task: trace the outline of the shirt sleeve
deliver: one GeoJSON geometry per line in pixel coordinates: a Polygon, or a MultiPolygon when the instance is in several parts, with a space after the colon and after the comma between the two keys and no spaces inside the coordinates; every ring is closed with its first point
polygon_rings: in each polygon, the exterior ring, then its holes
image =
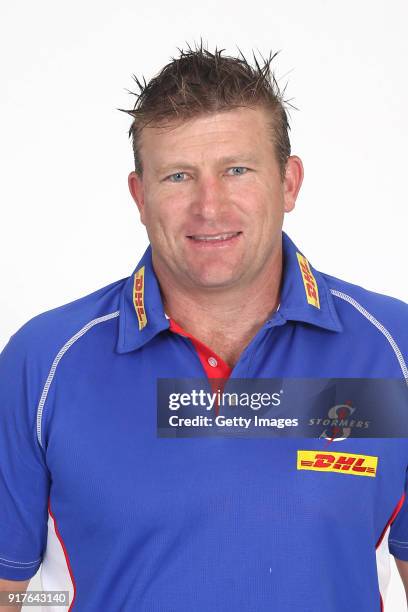
{"type": "Polygon", "coordinates": [[[26,580],[35,575],[40,566],[46,545],[48,513],[48,501],[50,478],[41,446],[37,441],[36,430],[36,413],[41,387],[38,361],[32,348],[30,334],[24,333],[24,326],[12,336],[0,355],[0,578],[11,580],[26,580]]]}

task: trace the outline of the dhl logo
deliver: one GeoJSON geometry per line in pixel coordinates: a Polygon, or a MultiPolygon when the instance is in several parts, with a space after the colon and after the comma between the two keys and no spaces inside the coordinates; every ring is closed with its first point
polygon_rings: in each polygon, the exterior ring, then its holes
{"type": "Polygon", "coordinates": [[[306,450],[298,450],[297,457],[297,470],[311,470],[331,472],[340,472],[346,474],[375,477],[377,469],[378,457],[355,454],[335,452],[328,453],[306,450]]]}
{"type": "Polygon", "coordinates": [[[297,256],[304,284],[307,299],[308,303],[320,309],[319,296],[318,291],[318,287],[316,281],[310,268],[308,260],[297,251],[297,256]]]}
{"type": "Polygon", "coordinates": [[[146,326],[147,322],[147,318],[144,305],[144,271],[145,269],[144,266],[135,272],[134,279],[133,297],[133,301],[139,324],[139,330],[141,330],[146,326]]]}

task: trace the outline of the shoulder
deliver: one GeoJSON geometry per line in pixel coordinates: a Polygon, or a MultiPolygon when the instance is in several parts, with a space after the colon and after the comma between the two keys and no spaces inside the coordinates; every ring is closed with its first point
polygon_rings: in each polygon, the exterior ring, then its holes
{"type": "Polygon", "coordinates": [[[402,300],[395,297],[373,291],[363,287],[346,281],[325,273],[321,273],[331,293],[336,298],[336,305],[341,300],[349,303],[357,309],[364,309],[375,316],[377,315],[392,319],[402,317],[408,318],[408,304],[402,300]]]}
{"type": "Polygon", "coordinates": [[[36,439],[41,443],[41,431],[42,411],[48,392],[59,362],[66,352],[92,328],[99,323],[104,324],[95,328],[100,329],[117,321],[123,285],[127,279],[121,279],[80,298],[36,315],[21,326],[9,339],[0,356],[0,417],[7,422],[8,416],[13,415],[10,422],[19,423],[19,427],[28,429],[26,436],[32,441],[36,439]]]}
{"type": "Polygon", "coordinates": [[[125,278],[116,281],[93,292],[67,303],[35,315],[13,333],[2,353],[14,353],[18,358],[35,359],[38,365],[43,361],[48,365],[51,357],[56,355],[66,343],[74,340],[76,334],[85,333],[86,329],[98,323],[114,319],[119,315],[120,299],[123,285],[129,279],[125,278]]]}
{"type": "Polygon", "coordinates": [[[361,328],[376,329],[385,335],[393,338],[403,349],[406,356],[408,352],[408,304],[402,300],[392,296],[376,292],[325,273],[320,272],[332,296],[336,310],[343,325],[347,329],[357,325],[361,328]]]}

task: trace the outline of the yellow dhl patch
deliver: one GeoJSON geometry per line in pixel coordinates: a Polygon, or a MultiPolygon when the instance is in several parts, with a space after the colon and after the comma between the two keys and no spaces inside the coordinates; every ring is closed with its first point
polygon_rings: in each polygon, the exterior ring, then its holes
{"type": "Polygon", "coordinates": [[[346,474],[375,477],[377,472],[378,456],[369,456],[358,454],[335,452],[326,452],[306,450],[298,450],[297,455],[297,470],[310,470],[332,472],[340,472],[346,474]]]}
{"type": "Polygon", "coordinates": [[[133,301],[139,324],[139,330],[141,330],[146,326],[147,322],[147,318],[144,305],[144,273],[145,269],[143,265],[143,267],[136,271],[134,277],[133,297],[133,301]]]}
{"type": "Polygon", "coordinates": [[[320,305],[319,298],[318,288],[317,284],[310,267],[308,260],[297,251],[297,257],[305,289],[307,299],[308,303],[320,309],[320,305]]]}

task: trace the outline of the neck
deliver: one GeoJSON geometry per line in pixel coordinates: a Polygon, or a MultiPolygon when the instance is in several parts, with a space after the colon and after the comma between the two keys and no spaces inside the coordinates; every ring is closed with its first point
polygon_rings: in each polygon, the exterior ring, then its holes
{"type": "Polygon", "coordinates": [[[282,271],[282,249],[280,245],[269,264],[262,269],[260,274],[245,286],[230,287],[226,290],[189,289],[181,287],[170,278],[156,270],[166,314],[178,323],[181,327],[211,348],[224,358],[229,350],[229,364],[235,359],[279,306],[282,271]],[[222,347],[230,347],[224,349],[224,357],[222,351],[222,347]]]}

